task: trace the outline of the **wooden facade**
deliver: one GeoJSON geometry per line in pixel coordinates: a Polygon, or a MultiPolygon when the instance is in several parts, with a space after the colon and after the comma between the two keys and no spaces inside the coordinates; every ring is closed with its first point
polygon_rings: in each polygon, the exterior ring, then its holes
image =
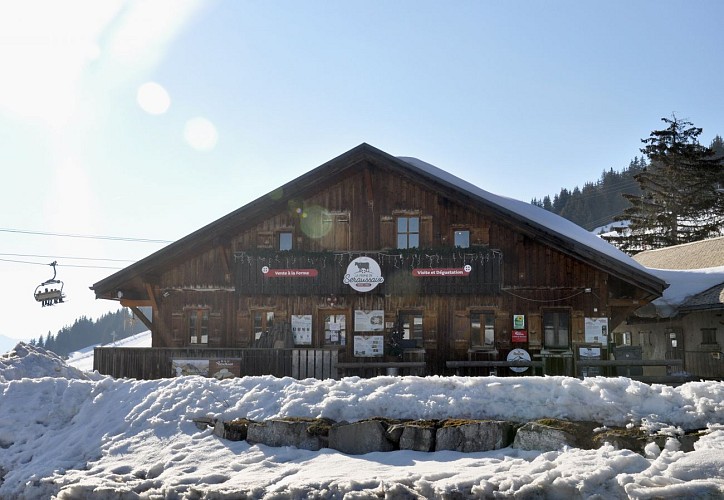
{"type": "MultiPolygon", "coordinates": [[[[517,201],[522,211],[431,166],[391,156],[365,143],[92,286],[98,298],[117,300],[134,310],[151,329],[153,348],[236,349],[334,349],[342,362],[425,360],[428,374],[449,374],[446,362],[458,360],[507,360],[514,349],[547,364],[546,373],[572,374],[582,346],[606,359],[609,347],[605,327],[613,328],[635,309],[661,295],[665,284],[625,257],[601,251],[584,229],[561,231],[527,214],[540,209],[517,201]],[[603,338],[591,337],[587,322],[604,319],[603,338]],[[141,306],[151,306],[151,317],[141,314],[141,306]]],[[[546,213],[544,220],[557,220],[557,216],[546,213]]]]}

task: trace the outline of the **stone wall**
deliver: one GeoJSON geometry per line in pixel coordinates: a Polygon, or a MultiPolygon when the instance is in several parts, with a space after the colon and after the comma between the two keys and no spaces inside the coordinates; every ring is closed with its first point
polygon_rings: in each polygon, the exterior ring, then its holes
{"type": "Polygon", "coordinates": [[[672,437],[680,441],[682,451],[691,451],[701,431],[678,436],[652,435],[640,428],[607,427],[593,422],[574,422],[556,419],[543,419],[526,423],[492,420],[453,419],[437,420],[396,420],[379,417],[352,422],[337,422],[320,418],[278,418],[258,422],[246,419],[227,421],[211,418],[201,418],[193,420],[199,429],[213,427],[213,433],[221,438],[235,441],[244,440],[250,443],[276,447],[289,446],[315,451],[326,447],[351,455],[400,450],[409,450],[429,452],[447,450],[469,453],[501,449],[509,446],[525,450],[553,451],[566,447],[594,449],[608,443],[620,449],[628,449],[641,454],[649,443],[654,442],[661,448],[672,437]]]}

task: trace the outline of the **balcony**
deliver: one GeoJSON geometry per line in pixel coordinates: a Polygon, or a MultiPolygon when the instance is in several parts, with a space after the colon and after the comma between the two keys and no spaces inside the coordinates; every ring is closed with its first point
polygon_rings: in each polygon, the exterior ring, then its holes
{"type": "Polygon", "coordinates": [[[370,279],[375,286],[369,285],[373,294],[395,295],[484,294],[498,294],[501,288],[503,259],[502,252],[486,248],[476,249],[459,249],[441,248],[370,252],[326,252],[312,253],[306,252],[255,250],[235,253],[234,264],[236,292],[243,295],[353,295],[358,291],[348,283],[370,279]],[[379,274],[374,264],[372,269],[365,263],[358,265],[360,257],[372,258],[379,267],[379,274]]]}

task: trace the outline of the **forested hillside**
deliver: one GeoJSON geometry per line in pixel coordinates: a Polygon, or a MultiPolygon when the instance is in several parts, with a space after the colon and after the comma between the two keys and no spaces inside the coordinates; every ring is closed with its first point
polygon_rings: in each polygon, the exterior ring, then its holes
{"type": "Polygon", "coordinates": [[[61,356],[66,356],[70,353],[94,344],[105,344],[131,336],[147,329],[145,325],[133,317],[132,313],[125,308],[113,313],[109,313],[94,321],[84,316],[76,320],[73,325],[64,327],[54,335],[50,331],[44,338],[34,339],[29,343],[45,348],[61,356]]]}
{"type": "Polygon", "coordinates": [[[628,166],[619,172],[612,169],[603,172],[600,178],[594,182],[587,182],[581,189],[577,186],[572,190],[564,188],[552,198],[547,195],[541,200],[533,199],[531,203],[562,216],[586,229],[591,230],[611,222],[629,206],[629,202],[624,198],[623,194],[640,194],[640,188],[634,176],[644,170],[647,166],[645,158],[635,157],[628,166]]]}
{"type": "MultiPolygon", "coordinates": [[[[564,188],[552,198],[548,195],[541,199],[534,198],[531,203],[561,216],[590,231],[618,220],[625,220],[632,206],[630,200],[639,198],[643,195],[642,185],[643,179],[661,170],[661,159],[657,157],[654,165],[644,156],[633,158],[627,167],[618,172],[612,169],[603,172],[597,181],[584,184],[583,188],[576,187],[571,190],[564,188]]],[[[712,182],[700,187],[703,191],[698,195],[701,200],[712,194],[705,190],[712,191],[712,187],[724,188],[724,173],[721,166],[721,160],[724,156],[724,142],[720,136],[716,136],[709,146],[710,155],[720,163],[713,166],[712,182]],[[716,183],[717,176],[721,181],[716,183]]],[[[714,205],[720,205],[724,197],[724,192],[720,192],[719,201],[710,203],[708,209],[722,212],[714,205]]],[[[672,180],[669,184],[674,191],[682,182],[672,180]]],[[[645,148],[640,151],[650,155],[645,148]]],[[[646,198],[651,197],[647,189],[646,198]]],[[[670,208],[675,210],[680,207],[670,208]]]]}

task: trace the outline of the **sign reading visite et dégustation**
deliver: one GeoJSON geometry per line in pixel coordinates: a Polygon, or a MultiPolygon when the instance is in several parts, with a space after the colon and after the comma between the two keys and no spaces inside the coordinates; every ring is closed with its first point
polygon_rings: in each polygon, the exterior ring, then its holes
{"type": "Polygon", "coordinates": [[[360,256],[351,261],[347,268],[343,283],[360,292],[369,292],[375,288],[380,284],[384,282],[384,278],[381,274],[381,269],[379,265],[374,259],[364,256],[360,256]]]}
{"type": "Polygon", "coordinates": [[[472,272],[472,265],[467,264],[460,268],[414,268],[412,271],[412,276],[417,277],[457,277],[455,276],[466,277],[472,272]]]}

